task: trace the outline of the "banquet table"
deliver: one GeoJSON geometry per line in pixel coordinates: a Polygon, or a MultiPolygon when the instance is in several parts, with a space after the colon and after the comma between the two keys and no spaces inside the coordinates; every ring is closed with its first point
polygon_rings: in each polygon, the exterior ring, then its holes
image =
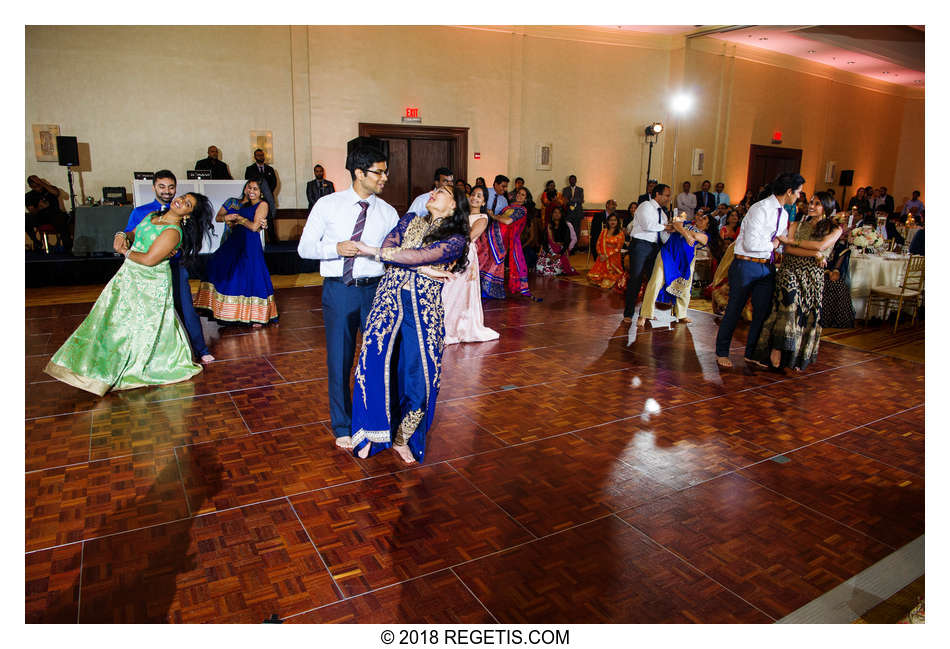
{"type": "Polygon", "coordinates": [[[849,267],[851,275],[851,296],[857,318],[863,318],[871,286],[896,286],[900,284],[908,260],[910,255],[897,255],[890,253],[875,255],[859,254],[852,250],[849,267]]]}

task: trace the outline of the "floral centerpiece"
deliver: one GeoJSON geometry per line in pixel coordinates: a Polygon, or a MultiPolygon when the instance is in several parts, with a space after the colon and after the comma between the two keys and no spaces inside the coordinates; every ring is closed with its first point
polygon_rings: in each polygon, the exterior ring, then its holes
{"type": "Polygon", "coordinates": [[[878,233],[874,227],[866,225],[858,227],[852,229],[849,234],[849,242],[851,247],[868,252],[876,252],[884,247],[885,242],[882,236],[878,233]]]}

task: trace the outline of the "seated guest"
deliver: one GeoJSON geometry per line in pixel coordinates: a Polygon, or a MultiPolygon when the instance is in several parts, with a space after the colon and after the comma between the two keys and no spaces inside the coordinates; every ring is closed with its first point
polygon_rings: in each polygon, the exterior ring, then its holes
{"type": "Polygon", "coordinates": [[[35,230],[39,225],[50,225],[54,227],[62,247],[67,248],[68,230],[68,215],[60,209],[59,197],[61,193],[59,189],[45,180],[35,175],[30,175],[27,179],[27,183],[30,189],[25,196],[26,218],[26,233],[34,243],[34,249],[38,249],[41,245],[35,230]]]}
{"type": "Polygon", "coordinates": [[[562,275],[576,275],[577,271],[572,267],[569,258],[570,251],[576,241],[571,225],[563,216],[561,207],[556,207],[551,214],[551,221],[543,234],[536,268],[539,275],[547,276],[562,275]]]}
{"type": "MultiPolygon", "coordinates": [[[[903,235],[901,235],[897,228],[899,216],[896,214],[891,213],[886,215],[885,230],[885,239],[889,241],[894,241],[896,246],[903,246],[905,243],[905,239],[903,235]]],[[[877,213],[880,217],[882,207],[879,207],[877,213]]]]}
{"type": "Polygon", "coordinates": [[[739,216],[737,210],[730,209],[724,223],[719,230],[720,237],[724,245],[728,245],[733,242],[737,238],[739,227],[739,216]]]}
{"type": "Polygon", "coordinates": [[[842,236],[836,242],[824,273],[824,279],[820,323],[822,327],[843,328],[854,328],[855,313],[851,295],[850,260],[851,251],[846,237],[842,236]]]}
{"type": "Polygon", "coordinates": [[[527,224],[521,233],[520,238],[526,266],[528,270],[535,270],[544,239],[544,229],[542,225],[540,214],[529,212],[525,218],[527,219],[527,224]]]}
{"type": "Polygon", "coordinates": [[[456,179],[455,184],[455,188],[467,194],[471,194],[471,189],[463,179],[456,179]]]}
{"type": "Polygon", "coordinates": [[[617,203],[612,199],[607,199],[605,206],[605,210],[594,215],[591,222],[589,239],[591,250],[595,247],[600,233],[606,225],[607,219],[616,212],[617,203]]]}
{"type": "Polygon", "coordinates": [[[856,192],[856,195],[849,199],[847,207],[848,211],[857,211],[858,214],[863,215],[866,211],[870,210],[870,204],[867,198],[865,188],[859,187],[856,192]]]}
{"type": "Polygon", "coordinates": [[[924,255],[925,247],[924,234],[925,230],[921,227],[916,233],[909,247],[909,251],[911,255],[924,255]]]}
{"type": "Polygon", "coordinates": [[[227,165],[219,159],[220,151],[215,145],[210,145],[207,150],[207,158],[199,160],[195,163],[194,169],[199,170],[211,170],[211,180],[231,180],[232,178],[227,165]]]}
{"type": "Polygon", "coordinates": [[[725,221],[725,219],[729,212],[730,206],[724,203],[720,203],[712,212],[710,212],[708,217],[716,228],[721,227],[725,221]]]}
{"type": "Polygon", "coordinates": [[[597,258],[587,276],[589,282],[602,288],[622,290],[626,285],[626,274],[623,267],[622,256],[625,242],[623,232],[620,228],[618,217],[614,214],[608,219],[607,228],[601,231],[596,246],[597,258]]]}
{"type": "Polygon", "coordinates": [[[67,224],[68,216],[57,208],[55,203],[51,203],[49,198],[37,192],[28,192],[25,199],[26,215],[25,232],[32,239],[34,250],[38,250],[42,245],[38,236],[37,229],[41,226],[53,226],[60,244],[65,250],[68,237],[67,224]]]}
{"type": "Polygon", "coordinates": [[[480,186],[486,189],[487,192],[487,187],[486,182],[484,177],[478,177],[476,179],[474,187],[475,186],[480,186]]]}
{"type": "Polygon", "coordinates": [[[516,177],[514,181],[514,188],[508,192],[507,196],[509,203],[515,202],[514,201],[515,194],[519,189],[524,188],[527,196],[526,201],[526,206],[530,204],[533,208],[534,203],[532,194],[529,189],[525,187],[525,180],[521,177],[516,177]]]}
{"type": "Polygon", "coordinates": [[[662,245],[654,265],[651,277],[645,290],[637,326],[642,327],[647,319],[653,319],[655,301],[673,305],[673,315],[680,323],[687,323],[691,321],[686,315],[690,298],[695,262],[695,246],[704,246],[708,238],[705,231],[708,224],[706,215],[701,212],[696,216],[695,221],[686,221],[682,215],[674,216],[671,221],[674,229],[666,243],[662,245]]]}
{"type": "Polygon", "coordinates": [[[545,228],[550,220],[551,211],[556,207],[562,207],[562,212],[566,204],[566,199],[557,191],[555,180],[550,180],[546,182],[544,191],[541,196],[541,201],[543,208],[542,224],[545,228]]]}
{"type": "Polygon", "coordinates": [[[742,200],[739,204],[746,211],[755,201],[755,193],[752,189],[748,189],[745,194],[742,200]]]}

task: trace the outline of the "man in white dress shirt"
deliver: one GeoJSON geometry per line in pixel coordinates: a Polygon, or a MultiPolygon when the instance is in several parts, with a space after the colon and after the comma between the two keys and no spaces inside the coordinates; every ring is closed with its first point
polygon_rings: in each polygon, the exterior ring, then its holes
{"type": "Polygon", "coordinates": [[[322,301],[327,350],[328,384],[331,423],[337,447],[353,448],[350,437],[352,408],[349,380],[354,360],[356,333],[364,328],[384,266],[370,257],[360,256],[354,241],[358,240],[378,248],[399,220],[396,210],[379,197],[388,178],[387,156],[372,146],[359,145],[347,156],[346,167],[352,177],[352,187],[323,197],[312,208],[298,246],[298,254],[303,258],[320,260],[320,272],[324,279],[322,301]]]}
{"type": "Polygon", "coordinates": [[[771,183],[770,196],[752,205],[743,220],[739,235],[735,242],[734,259],[729,270],[729,300],[718,331],[716,341],[717,363],[722,367],[732,367],[729,355],[732,337],[745,304],[751,297],[753,312],[753,317],[749,327],[744,359],[751,360],[765,320],[769,312],[774,288],[774,252],[780,243],[778,237],[787,234],[788,215],[783,206],[795,204],[805,181],[798,173],[782,173],[771,183]]]}
{"type": "Polygon", "coordinates": [[[692,184],[688,181],[684,181],[682,185],[682,192],[676,196],[676,209],[686,213],[689,221],[694,217],[697,204],[696,196],[690,190],[692,184]]]}
{"type": "MultiPolygon", "coordinates": [[[[671,190],[667,184],[657,184],[652,190],[650,199],[638,205],[630,225],[631,239],[628,247],[630,263],[624,312],[624,321],[631,321],[644,275],[650,275],[660,247],[662,233],[674,230],[664,210],[670,204],[671,190]]],[[[644,318],[638,318],[637,327],[644,326],[644,318]]]]}
{"type": "Polygon", "coordinates": [[[414,199],[407,212],[414,213],[419,216],[426,216],[428,212],[426,204],[432,196],[432,192],[442,187],[446,187],[451,191],[453,190],[454,178],[452,171],[445,167],[441,167],[435,170],[434,176],[433,189],[418,196],[414,199]]]}

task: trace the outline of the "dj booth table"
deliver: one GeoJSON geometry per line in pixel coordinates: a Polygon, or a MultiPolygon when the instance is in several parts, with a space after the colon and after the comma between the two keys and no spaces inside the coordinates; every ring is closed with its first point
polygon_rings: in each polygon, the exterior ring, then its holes
{"type": "Polygon", "coordinates": [[[76,206],[76,212],[74,234],[73,254],[79,256],[85,256],[95,253],[108,253],[113,252],[113,241],[115,232],[125,229],[132,210],[132,206],[102,206],[96,207],[76,206]]]}

